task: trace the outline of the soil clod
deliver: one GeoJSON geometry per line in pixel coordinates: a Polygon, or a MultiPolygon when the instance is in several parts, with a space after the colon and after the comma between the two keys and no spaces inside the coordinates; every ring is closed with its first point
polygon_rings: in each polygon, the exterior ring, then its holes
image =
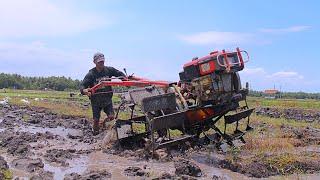
{"type": "Polygon", "coordinates": [[[177,174],[175,175],[187,175],[197,177],[201,177],[202,175],[201,169],[194,163],[190,161],[183,159],[178,159],[180,160],[175,160],[174,165],[176,169],[175,173],[177,174]]]}

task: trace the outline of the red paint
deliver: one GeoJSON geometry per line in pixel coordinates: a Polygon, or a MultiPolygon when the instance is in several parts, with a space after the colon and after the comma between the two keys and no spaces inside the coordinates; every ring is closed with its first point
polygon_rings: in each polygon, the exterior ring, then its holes
{"type": "Polygon", "coordinates": [[[228,59],[227,58],[227,54],[225,50],[222,50],[222,54],[224,57],[224,61],[226,64],[227,73],[230,69],[230,64],[228,59]]]}
{"type": "Polygon", "coordinates": [[[143,87],[153,85],[160,87],[168,87],[170,83],[167,81],[157,81],[149,80],[142,78],[137,77],[133,77],[131,78],[135,80],[131,80],[115,81],[103,81],[99,83],[91,88],[91,92],[94,94],[99,88],[107,86],[132,86],[143,87]]]}
{"type": "Polygon", "coordinates": [[[199,65],[200,73],[202,75],[206,75],[211,73],[215,71],[215,64],[213,60],[209,61],[205,63],[203,63],[199,65]]]}
{"type": "Polygon", "coordinates": [[[240,66],[244,66],[243,58],[242,57],[239,47],[236,48],[236,49],[238,57],[239,57],[240,61],[240,66]]]}
{"type": "Polygon", "coordinates": [[[184,64],[183,68],[188,67],[192,65],[193,65],[197,66],[200,59],[196,59],[198,60],[194,60],[189,62],[185,64],[184,64]]]}

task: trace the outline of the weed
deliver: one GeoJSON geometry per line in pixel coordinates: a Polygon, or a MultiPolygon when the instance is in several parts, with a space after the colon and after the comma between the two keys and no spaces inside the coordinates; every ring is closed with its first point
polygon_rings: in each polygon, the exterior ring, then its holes
{"type": "Polygon", "coordinates": [[[240,159],[240,155],[241,151],[240,147],[236,147],[234,146],[230,148],[229,148],[227,152],[227,156],[226,159],[232,163],[234,164],[235,163],[239,161],[240,159]]]}
{"type": "Polygon", "coordinates": [[[22,119],[24,121],[28,121],[30,119],[30,115],[27,114],[23,114],[22,119]]]}
{"type": "Polygon", "coordinates": [[[2,173],[4,180],[9,180],[13,179],[13,175],[12,172],[8,169],[4,170],[0,170],[0,176],[2,173]]]}

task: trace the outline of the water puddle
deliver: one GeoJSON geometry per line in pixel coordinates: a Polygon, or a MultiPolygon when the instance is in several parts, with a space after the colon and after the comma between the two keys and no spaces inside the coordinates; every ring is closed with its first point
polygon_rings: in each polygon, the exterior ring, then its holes
{"type": "Polygon", "coordinates": [[[19,127],[15,127],[14,130],[17,131],[23,132],[38,133],[44,133],[49,132],[55,135],[58,135],[63,137],[66,138],[68,137],[68,134],[72,133],[74,134],[79,133],[79,130],[66,128],[59,126],[55,128],[47,128],[32,126],[21,126],[19,127]]]}
{"type": "Polygon", "coordinates": [[[107,154],[102,152],[103,151],[99,151],[95,152],[92,152],[88,157],[88,170],[105,169],[109,169],[113,179],[130,179],[134,177],[129,177],[123,174],[124,170],[130,166],[139,167],[145,171],[156,177],[160,176],[162,173],[167,172],[173,174],[174,174],[175,170],[173,163],[174,162],[163,163],[165,162],[149,161],[141,161],[129,160],[128,158],[124,157],[120,157],[116,155],[107,154]]]}
{"type": "Polygon", "coordinates": [[[200,168],[206,176],[206,178],[212,178],[213,176],[217,176],[222,177],[222,178],[227,180],[236,179],[252,179],[240,173],[233,172],[229,170],[216,167],[218,162],[222,157],[219,156],[219,154],[206,152],[201,153],[193,154],[192,159],[196,161],[200,168]]]}
{"type": "MultiPolygon", "coordinates": [[[[5,130],[5,128],[0,128],[0,132],[6,131],[5,130]]],[[[3,121],[3,119],[0,119],[0,125],[3,121]]]]}
{"type": "Polygon", "coordinates": [[[80,158],[79,158],[68,161],[69,165],[68,167],[55,166],[48,163],[44,161],[44,170],[46,171],[53,172],[54,174],[54,179],[57,180],[63,180],[65,175],[68,174],[73,173],[82,174],[86,171],[87,167],[88,159],[87,157],[82,157],[80,158]]]}

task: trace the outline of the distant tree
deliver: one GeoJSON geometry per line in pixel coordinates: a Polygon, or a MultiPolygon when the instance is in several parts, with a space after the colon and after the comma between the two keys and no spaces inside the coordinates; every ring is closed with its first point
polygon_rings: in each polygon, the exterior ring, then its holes
{"type": "MultiPolygon", "coordinates": [[[[298,92],[281,92],[281,96],[282,98],[297,99],[320,99],[320,93],[314,93],[298,92]]],[[[257,97],[261,97],[263,96],[263,92],[262,91],[258,91],[250,90],[249,92],[249,96],[257,97]]]]}
{"type": "Polygon", "coordinates": [[[63,77],[65,76],[59,77],[52,76],[50,77],[26,77],[16,74],[10,74],[0,73],[0,88],[6,88],[27,89],[44,89],[46,88],[61,91],[63,91],[67,89],[74,90],[79,89],[81,81],[77,80],[74,80],[69,77],[69,78],[63,77]]]}

